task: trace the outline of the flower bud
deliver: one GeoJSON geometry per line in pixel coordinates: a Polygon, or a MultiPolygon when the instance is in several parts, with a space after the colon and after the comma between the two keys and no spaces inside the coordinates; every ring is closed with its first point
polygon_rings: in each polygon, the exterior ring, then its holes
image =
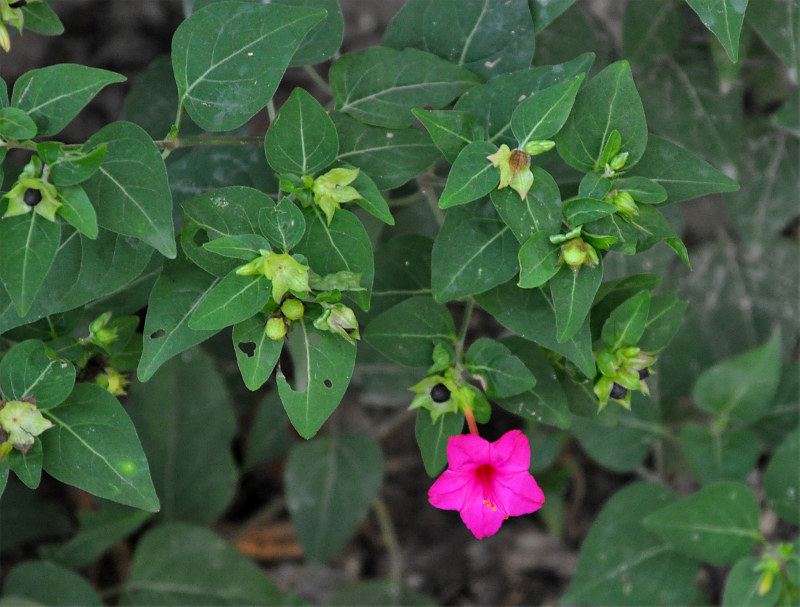
{"type": "Polygon", "coordinates": [[[617,207],[617,211],[624,217],[628,218],[639,214],[639,211],[634,199],[630,193],[626,191],[622,191],[617,193],[612,202],[617,207]]]}
{"type": "Polygon", "coordinates": [[[281,306],[281,312],[286,319],[293,321],[299,320],[304,315],[304,305],[300,300],[292,298],[287,298],[281,306]]]}
{"type": "Polygon", "coordinates": [[[95,383],[106,389],[110,393],[115,396],[127,395],[125,388],[129,383],[127,377],[112,367],[105,367],[104,372],[95,377],[95,383]]]}
{"type": "Polygon", "coordinates": [[[11,42],[9,33],[4,23],[0,23],[0,46],[6,52],[10,51],[11,42]]]}
{"type": "Polygon", "coordinates": [[[352,309],[342,303],[330,304],[322,303],[325,310],[322,315],[315,320],[313,324],[317,328],[321,330],[326,330],[341,336],[351,343],[356,339],[360,339],[358,327],[358,322],[352,309]]]}
{"type": "Polygon", "coordinates": [[[555,141],[549,140],[534,140],[526,143],[523,149],[528,154],[532,156],[544,153],[555,147],[555,141]]]}
{"type": "Polygon", "coordinates": [[[282,340],[286,335],[287,331],[285,322],[282,317],[272,317],[266,322],[265,332],[268,338],[274,341],[282,340]]]}
{"type": "Polygon", "coordinates": [[[614,171],[618,171],[624,167],[627,161],[629,154],[628,152],[621,152],[623,153],[618,153],[610,160],[609,164],[610,168],[614,171]]]}

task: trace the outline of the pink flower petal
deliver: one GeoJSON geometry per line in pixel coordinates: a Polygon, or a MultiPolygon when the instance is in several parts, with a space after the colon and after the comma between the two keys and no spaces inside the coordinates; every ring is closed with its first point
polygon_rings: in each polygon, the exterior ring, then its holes
{"type": "Polygon", "coordinates": [[[491,445],[486,439],[468,433],[467,435],[458,435],[450,437],[447,448],[447,457],[450,470],[471,470],[490,461],[491,445]]]}
{"type": "Polygon", "coordinates": [[[471,486],[475,481],[473,475],[466,473],[460,473],[449,470],[445,470],[430,488],[428,492],[429,498],[429,502],[435,507],[445,510],[461,510],[464,505],[465,499],[475,490],[471,486]]]}
{"type": "Polygon", "coordinates": [[[506,518],[506,514],[500,509],[483,502],[482,495],[473,494],[465,503],[464,508],[460,510],[462,520],[470,531],[479,539],[492,535],[498,531],[506,518]]]}
{"type": "Polygon", "coordinates": [[[494,477],[491,489],[493,497],[501,509],[509,516],[517,516],[531,513],[541,508],[545,500],[544,494],[532,475],[526,471],[511,475],[498,475],[494,477]]]}
{"type": "Polygon", "coordinates": [[[530,464],[531,452],[528,438],[518,430],[513,430],[506,433],[491,445],[491,465],[502,474],[514,473],[529,470],[530,464]]]}

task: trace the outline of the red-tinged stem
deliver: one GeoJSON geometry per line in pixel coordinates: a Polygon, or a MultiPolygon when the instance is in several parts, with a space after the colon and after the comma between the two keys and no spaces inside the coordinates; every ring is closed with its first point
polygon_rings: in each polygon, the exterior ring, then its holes
{"type": "Polygon", "coordinates": [[[480,436],[478,430],[476,422],[472,410],[468,407],[464,407],[464,412],[471,435],[480,436]]]}

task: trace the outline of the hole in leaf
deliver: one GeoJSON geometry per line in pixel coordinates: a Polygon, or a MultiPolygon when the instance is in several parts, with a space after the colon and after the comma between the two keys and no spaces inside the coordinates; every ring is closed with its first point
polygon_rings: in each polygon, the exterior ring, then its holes
{"type": "Polygon", "coordinates": [[[332,381],[329,379],[325,379],[324,382],[323,382],[326,388],[332,388],[332,381]]]}
{"type": "Polygon", "coordinates": [[[192,238],[192,242],[199,247],[208,242],[209,242],[209,238],[207,232],[203,229],[198,229],[194,234],[192,238]]]}
{"type": "Polygon", "coordinates": [[[164,336],[166,333],[163,329],[159,329],[150,334],[150,339],[158,339],[164,336]]]}
{"type": "Polygon", "coordinates": [[[242,342],[238,343],[239,350],[243,353],[249,358],[253,356],[256,348],[256,343],[252,342],[242,342]]]}

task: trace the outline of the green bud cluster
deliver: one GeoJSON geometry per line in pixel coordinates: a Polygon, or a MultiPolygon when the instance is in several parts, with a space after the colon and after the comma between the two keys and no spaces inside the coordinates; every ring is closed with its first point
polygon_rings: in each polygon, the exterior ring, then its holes
{"type": "Polygon", "coordinates": [[[276,303],[280,303],[288,291],[300,295],[309,293],[309,267],[301,263],[287,253],[280,254],[264,249],[259,250],[260,256],[237,269],[236,273],[240,275],[252,275],[261,274],[272,282],[272,297],[276,303]]]}
{"type": "Polygon", "coordinates": [[[642,351],[637,346],[628,346],[611,352],[605,349],[594,352],[596,364],[601,374],[594,387],[594,392],[598,399],[600,411],[606,406],[609,399],[615,400],[626,408],[630,408],[631,391],[638,390],[645,394],[649,394],[649,390],[645,380],[650,374],[650,367],[656,361],[655,357],[642,351]]]}

